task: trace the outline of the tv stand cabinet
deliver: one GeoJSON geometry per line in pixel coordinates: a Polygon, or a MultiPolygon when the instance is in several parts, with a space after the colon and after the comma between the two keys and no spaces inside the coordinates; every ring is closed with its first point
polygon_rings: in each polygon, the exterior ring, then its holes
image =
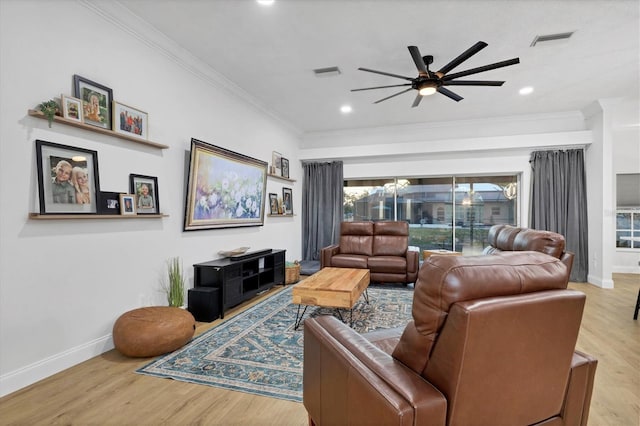
{"type": "Polygon", "coordinates": [[[194,264],[194,287],[215,287],[219,289],[219,303],[221,318],[224,318],[224,314],[227,309],[237,305],[253,297],[257,294],[279,284],[284,284],[285,278],[285,250],[275,249],[271,250],[260,250],[253,256],[251,252],[244,255],[238,260],[227,258],[214,260],[202,263],[194,264]]]}

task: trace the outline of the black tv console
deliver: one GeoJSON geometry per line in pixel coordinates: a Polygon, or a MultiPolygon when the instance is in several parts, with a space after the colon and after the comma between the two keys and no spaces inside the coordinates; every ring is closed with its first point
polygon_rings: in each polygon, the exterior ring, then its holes
{"type": "Polygon", "coordinates": [[[229,308],[237,305],[274,286],[285,282],[285,250],[275,249],[267,249],[242,255],[238,257],[218,259],[202,263],[194,264],[194,287],[215,287],[219,289],[220,309],[221,317],[224,318],[224,312],[229,308]]]}

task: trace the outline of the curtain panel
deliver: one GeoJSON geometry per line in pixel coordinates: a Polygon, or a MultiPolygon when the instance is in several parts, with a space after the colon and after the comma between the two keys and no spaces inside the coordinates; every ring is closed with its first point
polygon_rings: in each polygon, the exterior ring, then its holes
{"type": "Polygon", "coordinates": [[[334,161],[332,162],[303,162],[302,226],[302,248],[303,260],[320,260],[320,249],[335,243],[339,239],[340,227],[343,217],[343,190],[344,182],[342,161],[334,161]]]}
{"type": "Polygon", "coordinates": [[[586,181],[584,165],[584,149],[575,150],[537,151],[531,154],[530,162],[532,169],[532,177],[530,227],[536,229],[552,231],[564,235],[566,242],[566,250],[575,254],[570,280],[577,282],[586,282],[588,273],[588,234],[586,181]]]}

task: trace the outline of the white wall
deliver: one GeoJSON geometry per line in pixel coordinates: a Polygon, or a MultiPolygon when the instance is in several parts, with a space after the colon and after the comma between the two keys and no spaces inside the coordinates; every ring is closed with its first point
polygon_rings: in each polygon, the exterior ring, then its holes
{"type": "MultiPolygon", "coordinates": [[[[159,283],[167,258],[181,256],[191,288],[194,282],[191,264],[216,258],[219,250],[243,246],[287,249],[287,260],[300,259],[300,218],[265,218],[265,226],[182,233],[186,158],[191,136],[271,163],[271,150],[277,150],[290,160],[291,177],[300,180],[301,170],[297,156],[299,137],[297,132],[246,100],[247,96],[234,94],[235,88],[140,22],[128,28],[115,24],[108,15],[84,2],[0,1],[0,200],[0,396],[8,393],[112,348],[111,331],[117,316],[133,308],[153,304],[166,304],[159,283]],[[34,140],[39,139],[98,151],[101,190],[127,192],[129,173],[157,176],[161,211],[170,217],[150,220],[28,220],[28,213],[38,211],[34,140]],[[72,74],[78,74],[112,88],[115,100],[149,112],[149,139],[171,147],[162,151],[56,123],[50,130],[45,121],[27,116],[27,109],[62,93],[72,95],[72,74]]],[[[269,180],[267,192],[281,192],[282,182],[269,180]]],[[[300,211],[300,183],[294,190],[294,211],[300,211]]]]}
{"type": "MultiPolygon", "coordinates": [[[[615,174],[621,174],[640,173],[640,99],[622,99],[614,105],[613,132],[613,157],[614,189],[613,194],[617,193],[615,186],[615,174]]],[[[640,273],[640,252],[637,250],[616,248],[613,259],[612,269],[614,273],[640,273]]]]}

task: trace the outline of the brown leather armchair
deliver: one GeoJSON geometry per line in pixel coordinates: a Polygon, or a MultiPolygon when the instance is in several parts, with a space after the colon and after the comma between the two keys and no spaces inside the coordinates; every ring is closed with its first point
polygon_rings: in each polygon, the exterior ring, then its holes
{"type": "Polygon", "coordinates": [[[413,319],[404,329],[386,330],[361,335],[331,316],[306,319],[304,335],[303,400],[311,424],[318,425],[532,425],[586,425],[597,360],[575,350],[585,299],[584,293],[567,289],[568,273],[566,265],[556,258],[537,252],[505,252],[490,256],[465,257],[433,256],[427,259],[420,270],[412,306],[413,319]]]}
{"type": "Polygon", "coordinates": [[[321,268],[328,267],[335,267],[365,269],[370,269],[370,280],[374,282],[413,283],[417,279],[419,264],[419,252],[408,250],[409,234],[409,227],[407,222],[397,221],[382,221],[378,222],[360,221],[358,222],[342,222],[339,244],[329,246],[321,249],[321,268]]]}
{"type": "Polygon", "coordinates": [[[484,249],[483,254],[493,254],[505,251],[538,251],[560,259],[568,268],[570,274],[574,258],[574,253],[565,251],[565,239],[563,235],[549,231],[516,227],[509,225],[502,224],[492,226],[489,230],[487,238],[488,245],[484,249]]]}

